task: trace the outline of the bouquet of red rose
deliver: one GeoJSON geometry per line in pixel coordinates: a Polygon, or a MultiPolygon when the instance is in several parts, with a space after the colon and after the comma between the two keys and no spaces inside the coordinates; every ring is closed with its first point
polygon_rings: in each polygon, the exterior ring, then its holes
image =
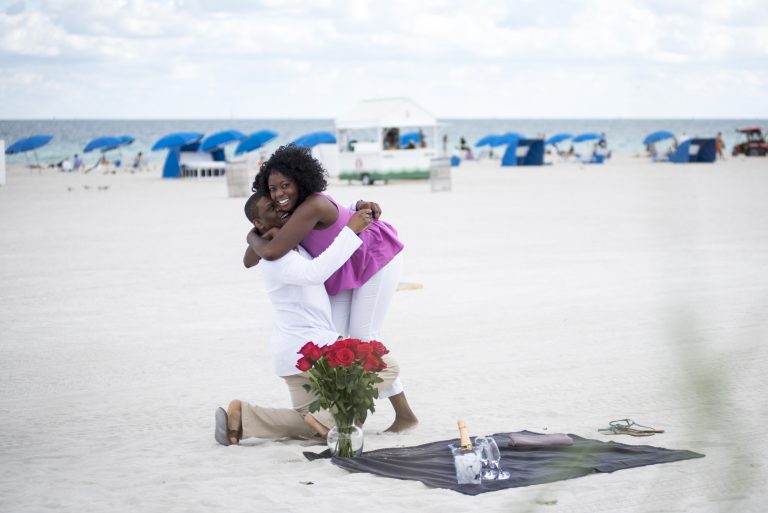
{"type": "MultiPolygon", "coordinates": [[[[353,426],[355,421],[363,423],[369,411],[375,412],[374,399],[378,397],[378,391],[374,385],[383,381],[377,374],[388,366],[381,358],[390,351],[379,341],[363,342],[357,339],[341,339],[330,345],[318,346],[312,342],[307,342],[298,353],[302,355],[296,365],[298,369],[309,374],[310,383],[303,386],[307,391],[315,393],[318,397],[309,407],[310,413],[324,408],[331,413],[336,421],[337,429],[353,426]]],[[[343,456],[352,455],[340,450],[338,455],[343,456]]]]}

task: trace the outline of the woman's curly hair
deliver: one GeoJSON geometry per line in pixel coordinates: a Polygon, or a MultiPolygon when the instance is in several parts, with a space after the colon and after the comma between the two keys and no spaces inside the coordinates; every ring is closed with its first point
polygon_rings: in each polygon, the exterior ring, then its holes
{"type": "Polygon", "coordinates": [[[267,161],[263,163],[252,185],[252,192],[262,191],[269,197],[268,180],[273,173],[280,173],[294,181],[297,185],[299,193],[296,206],[300,205],[309,195],[324,191],[327,186],[326,173],[319,161],[312,156],[310,148],[291,144],[279,147],[267,161]]]}

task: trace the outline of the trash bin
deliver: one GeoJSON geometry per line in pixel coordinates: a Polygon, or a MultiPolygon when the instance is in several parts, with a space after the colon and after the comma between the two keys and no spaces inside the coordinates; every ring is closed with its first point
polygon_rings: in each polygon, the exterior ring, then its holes
{"type": "Polygon", "coordinates": [[[244,163],[228,164],[225,175],[229,197],[247,197],[251,195],[251,186],[257,170],[244,163]]]}
{"type": "Polygon", "coordinates": [[[451,166],[450,158],[435,158],[430,160],[430,178],[431,192],[447,191],[451,191],[451,178],[450,174],[451,166]]]}

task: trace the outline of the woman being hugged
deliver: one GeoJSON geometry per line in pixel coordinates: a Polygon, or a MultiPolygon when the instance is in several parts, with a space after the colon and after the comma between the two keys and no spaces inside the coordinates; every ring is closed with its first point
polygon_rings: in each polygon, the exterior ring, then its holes
{"type": "MultiPolygon", "coordinates": [[[[249,237],[249,244],[262,259],[276,260],[300,243],[314,258],[323,252],[347,223],[353,212],[348,208],[335,202],[330,196],[322,193],[327,187],[324,168],[311,154],[308,148],[289,145],[279,148],[262,166],[254,182],[253,190],[268,190],[277,209],[289,217],[282,229],[269,241],[256,237],[249,237]]],[[[363,244],[344,265],[326,281],[325,286],[331,299],[336,329],[343,334],[364,340],[377,339],[384,316],[396,288],[402,266],[402,244],[398,239],[396,230],[389,224],[379,219],[380,213],[377,205],[358,201],[357,208],[371,210],[372,223],[368,230],[360,234],[363,244]]]]}

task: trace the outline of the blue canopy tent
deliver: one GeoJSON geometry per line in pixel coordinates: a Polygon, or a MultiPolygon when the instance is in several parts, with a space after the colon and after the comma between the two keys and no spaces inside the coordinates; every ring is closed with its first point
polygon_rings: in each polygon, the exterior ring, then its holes
{"type": "Polygon", "coordinates": [[[419,131],[414,131],[405,133],[400,136],[400,148],[407,147],[409,143],[413,142],[416,146],[421,144],[421,135],[419,131]]]}
{"type": "Polygon", "coordinates": [[[501,167],[514,166],[544,165],[544,151],[545,143],[544,139],[530,139],[514,137],[510,137],[508,145],[501,162],[501,167]]]}
{"type": "Polygon", "coordinates": [[[669,156],[669,161],[675,163],[706,162],[713,163],[716,159],[716,138],[694,138],[686,140],[678,145],[677,149],[669,156]]]}
{"type": "Polygon", "coordinates": [[[181,176],[180,159],[182,151],[188,151],[193,152],[199,150],[200,142],[204,135],[196,132],[179,132],[166,135],[155,142],[150,151],[156,151],[167,148],[169,152],[163,167],[163,178],[176,178],[181,176]]]}
{"type": "Polygon", "coordinates": [[[278,136],[278,133],[270,130],[261,130],[248,135],[247,137],[240,141],[235,151],[235,155],[237,155],[255,150],[261,147],[268,142],[278,136]]]}
{"type": "Polygon", "coordinates": [[[304,146],[310,148],[320,144],[336,144],[336,138],[334,134],[326,131],[318,131],[303,135],[293,141],[292,144],[299,146],[304,146]]]}

